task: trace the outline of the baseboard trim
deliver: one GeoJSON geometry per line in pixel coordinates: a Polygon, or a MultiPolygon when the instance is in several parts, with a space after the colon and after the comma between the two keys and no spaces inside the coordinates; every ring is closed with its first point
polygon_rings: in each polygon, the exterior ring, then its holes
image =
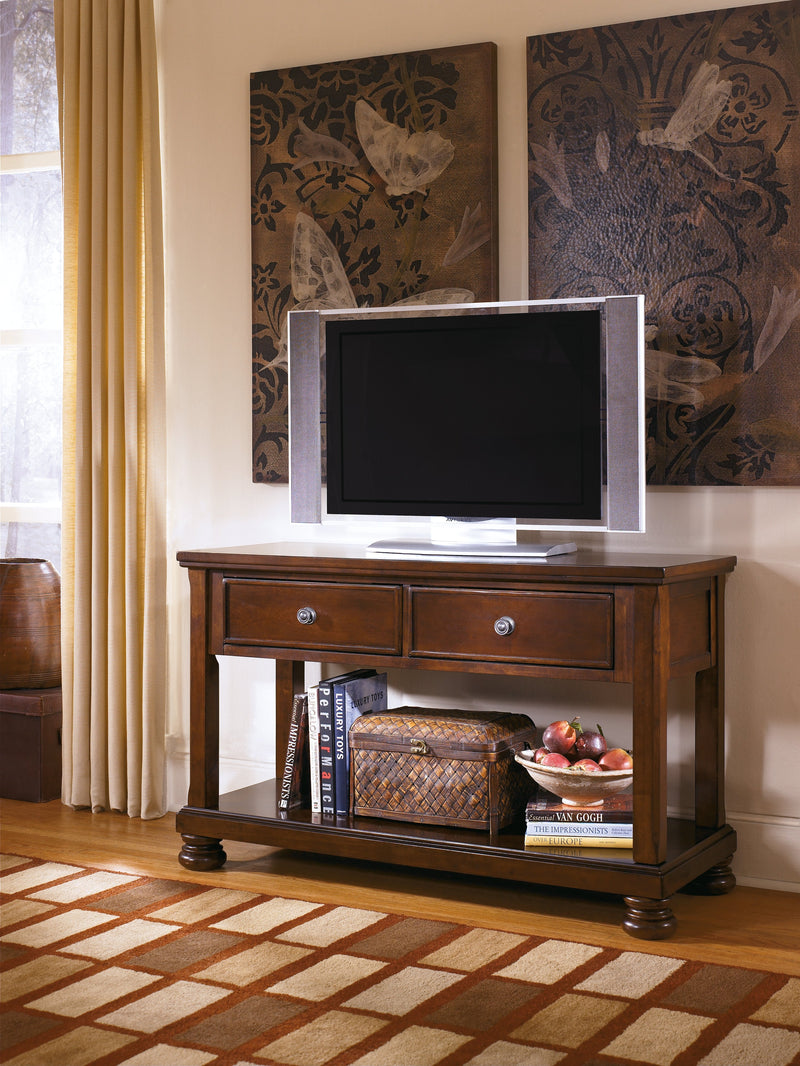
{"type": "MultiPolygon", "coordinates": [[[[737,833],[737,847],[732,866],[738,885],[777,891],[800,893],[800,818],[727,810],[727,821],[737,833]]],[[[668,808],[668,815],[672,817],[690,819],[693,812],[688,808],[668,808]]]]}
{"type": "MultiPolygon", "coordinates": [[[[220,793],[225,793],[257,783],[275,775],[275,766],[261,762],[223,757],[219,762],[220,793]]],[[[170,811],[179,811],[185,804],[189,786],[189,753],[185,751],[173,751],[169,752],[167,762],[167,806],[170,811]]]]}
{"type": "Polygon", "coordinates": [[[800,893],[800,818],[771,815],[762,815],[736,811],[728,811],[728,821],[736,831],[738,844],[733,864],[733,869],[739,885],[787,892],[800,893]]]}

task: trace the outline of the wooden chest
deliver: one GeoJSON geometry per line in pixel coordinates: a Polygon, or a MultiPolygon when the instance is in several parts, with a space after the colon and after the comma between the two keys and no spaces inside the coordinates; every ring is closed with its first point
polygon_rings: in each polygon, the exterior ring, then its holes
{"type": "Polygon", "coordinates": [[[37,802],[45,802],[61,797],[61,766],[62,688],[45,689],[12,690],[0,692],[0,795],[4,798],[37,802]]]}
{"type": "Polygon", "coordinates": [[[510,823],[524,805],[533,785],[525,770],[514,761],[514,753],[534,744],[536,728],[530,718],[522,714],[440,710],[404,707],[387,712],[365,715],[355,721],[349,733],[351,757],[351,810],[357,815],[494,831],[510,823]]]}

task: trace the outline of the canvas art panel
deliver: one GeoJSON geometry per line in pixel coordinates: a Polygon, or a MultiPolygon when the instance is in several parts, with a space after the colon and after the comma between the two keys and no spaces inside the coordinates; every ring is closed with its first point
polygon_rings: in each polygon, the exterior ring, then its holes
{"type": "Polygon", "coordinates": [[[287,314],[291,310],[488,301],[498,299],[496,75],[496,45],[484,43],[256,73],[251,76],[253,387],[253,479],[257,482],[285,482],[288,473],[287,314]]]}
{"type": "Polygon", "coordinates": [[[647,480],[654,485],[800,485],[800,2],[794,1],[667,17],[528,38],[529,229],[531,298],[644,293],[646,301],[647,480]]]}

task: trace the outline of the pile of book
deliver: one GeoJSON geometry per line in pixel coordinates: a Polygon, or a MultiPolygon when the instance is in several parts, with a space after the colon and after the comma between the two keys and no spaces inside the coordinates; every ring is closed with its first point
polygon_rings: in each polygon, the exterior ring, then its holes
{"type": "Polygon", "coordinates": [[[607,798],[599,805],[576,806],[566,804],[558,797],[540,789],[528,802],[526,808],[525,847],[583,848],[595,847],[631,848],[633,832],[632,813],[632,792],[628,790],[607,798]]]}
{"type": "Polygon", "coordinates": [[[353,721],[361,714],[387,709],[387,675],[370,669],[356,670],[325,680],[294,698],[286,754],[285,767],[278,800],[279,809],[286,810],[298,806],[310,806],[312,813],[332,815],[350,813],[350,757],[348,734],[353,721]]]}

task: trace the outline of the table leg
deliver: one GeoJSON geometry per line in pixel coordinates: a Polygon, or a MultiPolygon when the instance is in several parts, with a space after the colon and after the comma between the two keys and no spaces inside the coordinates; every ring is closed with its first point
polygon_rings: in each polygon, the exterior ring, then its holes
{"type": "Polygon", "coordinates": [[[182,834],[183,845],[179,854],[179,861],[181,865],[190,870],[197,872],[205,872],[222,867],[226,861],[227,857],[219,838],[211,838],[188,834],[182,834]]]}
{"type": "Polygon", "coordinates": [[[732,854],[726,860],[713,866],[707,871],[685,886],[682,891],[695,895],[722,895],[732,891],[736,884],[736,880],[731,867],[732,854]]]}
{"type": "Polygon", "coordinates": [[[670,897],[660,899],[632,896],[625,896],[624,900],[627,906],[627,913],[622,925],[630,935],[639,939],[654,940],[667,939],[676,931],[677,921],[669,905],[670,897]]]}

